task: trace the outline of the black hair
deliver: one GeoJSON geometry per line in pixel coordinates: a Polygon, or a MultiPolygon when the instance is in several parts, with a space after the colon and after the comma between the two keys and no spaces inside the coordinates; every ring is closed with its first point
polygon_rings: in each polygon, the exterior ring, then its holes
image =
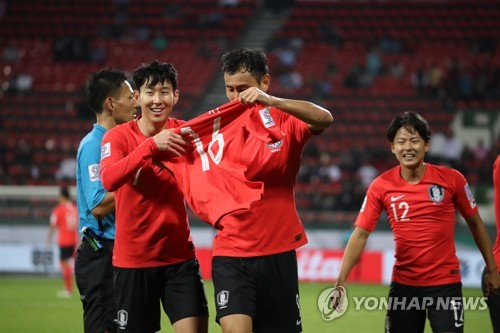
{"type": "Polygon", "coordinates": [[[110,96],[114,96],[119,93],[122,83],[127,79],[124,73],[120,71],[107,68],[101,69],[92,73],[87,80],[85,90],[87,103],[94,113],[99,114],[103,112],[104,108],[104,101],[110,96]]]}
{"type": "Polygon", "coordinates": [[[269,69],[266,55],[263,51],[245,48],[241,48],[230,51],[224,54],[221,59],[221,67],[223,72],[232,75],[243,69],[248,72],[260,83],[265,74],[269,74],[269,69]]]}
{"type": "Polygon", "coordinates": [[[145,84],[149,87],[153,87],[157,85],[162,83],[167,82],[171,84],[174,91],[177,89],[178,81],[178,75],[177,71],[172,64],[158,61],[159,60],[155,60],[148,64],[143,64],[134,71],[132,75],[133,79],[135,85],[138,90],[145,84]]]}
{"type": "Polygon", "coordinates": [[[419,132],[418,133],[426,143],[430,141],[431,134],[431,130],[429,125],[427,121],[419,114],[415,112],[411,111],[405,111],[404,113],[397,117],[393,119],[388,127],[387,132],[387,137],[390,142],[394,142],[395,137],[398,130],[402,127],[406,129],[411,133],[419,132]]]}
{"type": "Polygon", "coordinates": [[[63,185],[60,189],[60,195],[68,200],[70,199],[70,195],[68,187],[64,186],[63,185]]]}

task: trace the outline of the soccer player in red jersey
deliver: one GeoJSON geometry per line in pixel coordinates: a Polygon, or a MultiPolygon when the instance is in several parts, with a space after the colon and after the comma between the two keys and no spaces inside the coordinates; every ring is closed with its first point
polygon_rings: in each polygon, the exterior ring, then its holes
{"type": "Polygon", "coordinates": [[[364,201],[355,223],[355,229],[349,240],[344,254],[336,286],[344,286],[347,276],[359,258],[370,234],[374,230],[382,210],[386,212],[394,234],[395,246],[395,261],[390,289],[385,328],[385,332],[424,332],[426,315],[428,315],[433,332],[463,332],[464,326],[460,269],[459,261],[455,253],[454,234],[457,209],[464,218],[485,261],[488,269],[485,280],[488,291],[500,288],[500,282],[488,235],[478,211],[473,195],[463,175],[455,169],[424,163],[424,156],[429,149],[431,132],[427,121],[417,113],[408,111],[393,119],[387,130],[387,136],[391,144],[391,150],[400,164],[375,179],[369,187],[364,201]]]}
{"type": "Polygon", "coordinates": [[[266,55],[262,51],[247,49],[237,49],[223,55],[221,61],[228,100],[237,100],[250,106],[258,103],[264,108],[254,108],[246,112],[257,112],[262,129],[273,126],[280,128],[284,135],[281,139],[267,144],[243,125],[240,136],[238,162],[246,166],[245,174],[248,180],[264,183],[263,199],[252,204],[248,210],[239,210],[226,215],[215,225],[217,232],[213,245],[213,258],[212,267],[217,316],[223,332],[302,332],[299,296],[297,263],[295,249],[307,243],[305,231],[297,213],[294,197],[294,184],[300,165],[303,147],[312,136],[320,133],[332,123],[333,117],[329,111],[311,102],[279,98],[266,93],[271,83],[266,55]]]}
{"type": "Polygon", "coordinates": [[[50,226],[47,238],[47,245],[52,242],[53,235],[56,229],[58,230],[58,237],[57,241],[60,249],[60,262],[65,288],[64,290],[58,292],[58,296],[63,297],[71,297],[73,290],[73,277],[72,260],[74,256],[77,239],[78,215],[76,206],[70,199],[69,191],[67,187],[60,187],[59,203],[53,210],[50,217],[50,226]]]}
{"type": "MultiPolygon", "coordinates": [[[[498,155],[494,163],[493,168],[494,201],[495,216],[497,232],[496,239],[493,248],[493,253],[497,266],[500,267],[500,155],[498,155]]],[[[488,292],[485,277],[488,272],[488,267],[485,267],[483,274],[482,285],[485,296],[488,296],[487,302],[494,333],[500,333],[500,295],[498,292],[494,293],[488,292]]]]}
{"type": "Polygon", "coordinates": [[[132,74],[138,93],[136,97],[143,113],[136,120],[114,127],[103,136],[100,162],[102,183],[108,191],[114,191],[116,208],[116,232],[113,256],[115,294],[118,312],[117,316],[118,332],[152,333],[160,330],[160,301],[176,332],[189,333],[208,332],[208,309],[199,267],[190,234],[184,198],[172,173],[154,161],[166,156],[181,156],[189,146],[186,140],[173,130],[184,122],[169,117],[179,97],[177,86],[177,72],[171,64],[155,61],[137,68],[132,74]]]}

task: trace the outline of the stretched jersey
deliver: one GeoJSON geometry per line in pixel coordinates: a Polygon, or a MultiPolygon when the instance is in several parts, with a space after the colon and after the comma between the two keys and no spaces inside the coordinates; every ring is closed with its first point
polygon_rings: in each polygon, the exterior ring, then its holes
{"type": "Polygon", "coordinates": [[[248,257],[275,254],[295,249],[307,243],[307,239],[304,228],[297,213],[294,196],[295,180],[300,167],[301,156],[305,143],[312,135],[306,123],[275,108],[269,107],[263,109],[258,107],[247,110],[245,114],[248,119],[239,130],[237,138],[232,144],[233,148],[238,154],[234,157],[237,162],[246,166],[245,177],[251,182],[261,182],[265,185],[262,199],[253,203],[248,210],[238,210],[224,216],[215,227],[219,230],[214,240],[213,255],[218,256],[248,257]],[[280,139],[269,142],[266,138],[267,129],[276,126],[285,134],[280,139]]]}
{"type": "Polygon", "coordinates": [[[53,210],[50,217],[50,224],[58,229],[58,245],[63,247],[66,246],[74,246],[76,243],[76,239],[78,223],[78,215],[76,205],[69,201],[68,202],[57,205],[53,210]]]}
{"type": "Polygon", "coordinates": [[[456,214],[456,207],[464,219],[477,213],[477,207],[472,193],[463,175],[456,170],[430,164],[425,164],[426,168],[425,174],[418,184],[408,184],[401,176],[401,166],[394,167],[378,177],[369,186],[365,200],[355,223],[356,226],[370,231],[374,230],[382,210],[385,209],[394,234],[396,263],[393,268],[392,280],[402,284],[416,286],[428,286],[461,282],[459,263],[455,253],[454,233],[456,214]]]}
{"type": "Polygon", "coordinates": [[[500,154],[496,159],[493,166],[493,172],[494,194],[494,198],[495,218],[496,222],[497,234],[495,242],[493,248],[493,253],[498,267],[500,267],[500,154]]]}
{"type": "MultiPolygon", "coordinates": [[[[208,112],[189,121],[177,128],[177,132],[190,139],[194,148],[190,153],[177,158],[159,159],[162,164],[173,172],[192,210],[204,221],[216,226],[221,218],[227,214],[239,210],[248,210],[251,204],[261,199],[264,191],[264,183],[260,181],[249,181],[244,174],[248,167],[238,160],[241,149],[241,128],[249,124],[256,124],[254,117],[259,112],[253,109],[265,109],[262,107],[256,106],[249,109],[238,101],[233,101],[208,112]]],[[[261,125],[256,133],[264,143],[271,143],[281,139],[284,135],[277,126],[271,126],[267,129],[261,125]]]]}
{"type": "Polygon", "coordinates": [[[84,137],[79,146],[77,154],[76,179],[76,188],[77,192],[76,199],[78,209],[79,227],[80,233],[83,227],[91,227],[97,235],[104,239],[114,239],[115,235],[115,214],[111,213],[105,216],[100,222],[92,215],[91,211],[99,205],[105,197],[106,193],[101,181],[99,165],[101,152],[101,141],[106,130],[103,126],[94,123],[93,130],[84,137]]]}
{"type": "MultiPolygon", "coordinates": [[[[153,157],[161,158],[162,153],[158,149],[152,137],[144,137],[135,120],[117,126],[107,132],[102,140],[101,161],[101,176],[104,187],[115,194],[116,216],[116,234],[113,255],[113,265],[122,268],[137,268],[156,267],[180,262],[194,258],[195,254],[187,218],[184,198],[172,173],[153,162],[153,157]]],[[[166,128],[175,128],[182,124],[182,120],[168,119],[166,128]]]]}

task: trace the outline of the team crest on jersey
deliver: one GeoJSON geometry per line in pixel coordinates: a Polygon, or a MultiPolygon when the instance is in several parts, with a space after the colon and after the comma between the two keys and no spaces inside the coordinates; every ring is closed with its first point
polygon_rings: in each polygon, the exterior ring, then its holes
{"type": "Polygon", "coordinates": [[[125,329],[128,321],[128,312],[122,309],[123,310],[119,310],[117,314],[117,318],[116,321],[120,329],[125,329]]]}
{"type": "Polygon", "coordinates": [[[219,309],[223,309],[223,308],[227,307],[229,296],[229,291],[226,290],[220,291],[217,296],[217,304],[219,307],[219,309]]]}
{"type": "Polygon", "coordinates": [[[111,154],[111,149],[110,142],[109,142],[105,144],[101,147],[101,160],[105,158],[110,156],[111,154]]]}
{"type": "Polygon", "coordinates": [[[100,179],[100,168],[99,164],[93,164],[88,166],[89,178],[91,182],[99,181],[100,179]]]}
{"type": "Polygon", "coordinates": [[[276,125],[269,111],[269,108],[266,108],[261,110],[260,109],[259,113],[262,121],[265,127],[268,128],[276,125]]]}
{"type": "Polygon", "coordinates": [[[443,187],[436,185],[431,185],[428,190],[430,199],[434,202],[437,203],[439,203],[443,201],[444,197],[444,191],[443,187]]]}

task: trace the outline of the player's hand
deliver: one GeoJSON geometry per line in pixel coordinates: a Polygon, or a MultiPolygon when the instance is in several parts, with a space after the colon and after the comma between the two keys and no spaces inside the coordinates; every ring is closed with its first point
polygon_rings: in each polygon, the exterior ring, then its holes
{"type": "Polygon", "coordinates": [[[191,146],[190,142],[180,134],[175,133],[173,129],[165,129],[152,137],[160,151],[168,153],[174,156],[182,156],[191,146]]]}
{"type": "Polygon", "coordinates": [[[487,295],[500,293],[500,276],[498,272],[494,272],[494,273],[487,272],[485,276],[485,280],[486,290],[487,295]]]}
{"type": "Polygon", "coordinates": [[[346,290],[343,284],[340,284],[338,282],[335,286],[330,298],[330,308],[340,313],[344,310],[344,302],[346,295],[346,290]]]}
{"type": "Polygon", "coordinates": [[[272,102],[273,97],[261,90],[256,87],[251,87],[239,93],[239,99],[242,104],[251,105],[258,103],[263,105],[270,106],[272,102]]]}

